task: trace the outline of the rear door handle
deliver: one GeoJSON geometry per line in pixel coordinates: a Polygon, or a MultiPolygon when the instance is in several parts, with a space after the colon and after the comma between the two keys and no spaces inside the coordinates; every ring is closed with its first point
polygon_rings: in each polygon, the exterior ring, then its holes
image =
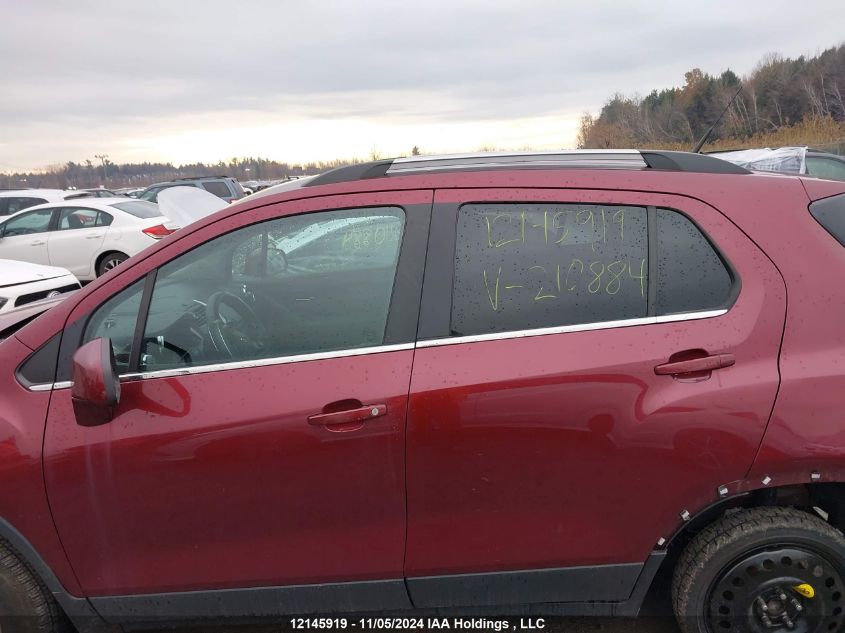
{"type": "Polygon", "coordinates": [[[37,240],[30,243],[31,246],[38,246],[46,244],[46,241],[37,240]]]}
{"type": "Polygon", "coordinates": [[[101,237],[103,237],[99,234],[90,234],[86,236],[86,239],[97,239],[101,237]]]}
{"type": "Polygon", "coordinates": [[[656,366],[654,370],[657,375],[671,375],[675,376],[699,372],[707,372],[722,368],[729,367],[735,364],[735,358],[733,354],[716,354],[694,359],[664,363],[656,366]]]}
{"type": "Polygon", "coordinates": [[[355,428],[347,428],[343,430],[353,430],[360,427],[368,420],[383,416],[387,414],[387,407],[383,404],[375,404],[371,405],[366,405],[353,409],[346,410],[328,413],[315,414],[308,417],[308,424],[316,426],[326,426],[326,427],[355,425],[355,428]]]}

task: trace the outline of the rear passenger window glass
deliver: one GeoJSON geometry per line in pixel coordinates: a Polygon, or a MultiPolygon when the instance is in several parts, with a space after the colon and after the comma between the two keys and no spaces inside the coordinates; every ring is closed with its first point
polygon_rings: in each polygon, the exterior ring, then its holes
{"type": "Polygon", "coordinates": [[[202,185],[207,191],[219,197],[224,198],[232,197],[232,193],[225,183],[217,181],[212,181],[208,182],[203,182],[202,185]]]}
{"type": "Polygon", "coordinates": [[[6,211],[7,214],[13,214],[30,207],[37,205],[46,203],[47,201],[41,198],[25,197],[18,198],[8,198],[8,205],[6,211]]]}
{"type": "Polygon", "coordinates": [[[726,307],[732,292],[732,277],[718,253],[690,219],[678,212],[665,209],[656,209],[657,231],[656,257],[658,280],[654,312],[658,315],[698,311],[726,307]]]}
{"type": "Polygon", "coordinates": [[[88,228],[93,228],[97,222],[98,211],[86,208],[73,207],[62,209],[59,216],[58,226],[58,230],[68,230],[88,228]]]}
{"type": "Polygon", "coordinates": [[[643,207],[581,204],[467,204],[460,208],[458,217],[454,290],[451,319],[453,335],[469,335],[646,317],[647,313],[648,285],[647,210],[643,207]]]}

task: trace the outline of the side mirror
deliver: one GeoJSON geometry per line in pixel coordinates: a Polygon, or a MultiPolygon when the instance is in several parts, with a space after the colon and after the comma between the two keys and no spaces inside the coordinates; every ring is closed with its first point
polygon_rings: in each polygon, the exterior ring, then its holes
{"type": "Polygon", "coordinates": [[[104,424],[112,420],[120,398],[120,385],[114,353],[110,339],[106,338],[98,338],[87,343],[78,349],[73,357],[72,384],[71,396],[77,424],[84,426],[94,426],[104,424]]]}
{"type": "Polygon", "coordinates": [[[273,275],[282,273],[286,271],[288,266],[288,262],[286,254],[282,249],[271,247],[267,249],[267,260],[266,271],[268,275],[273,275]]]}

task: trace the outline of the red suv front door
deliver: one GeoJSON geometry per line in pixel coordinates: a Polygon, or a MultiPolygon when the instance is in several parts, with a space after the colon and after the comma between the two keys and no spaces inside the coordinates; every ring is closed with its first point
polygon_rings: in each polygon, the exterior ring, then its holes
{"type": "Polygon", "coordinates": [[[223,234],[216,224],[204,228],[204,243],[187,252],[174,242],[173,257],[131,285],[113,283],[100,289],[101,304],[90,317],[78,312],[69,319],[87,322],[82,340],[111,337],[121,368],[122,396],[112,421],[101,426],[86,426],[74,417],[69,388],[53,392],[44,451],[48,493],[58,531],[81,586],[103,612],[129,614],[138,606],[164,617],[172,608],[182,615],[251,614],[337,607],[394,608],[409,605],[402,578],[405,537],[404,447],[405,416],[432,192],[412,192],[340,196],[286,203],[254,212],[223,234]],[[203,600],[203,590],[278,586],[294,588],[282,593],[251,594],[227,605],[232,593],[203,600]],[[190,592],[160,604],[148,596],[165,592],[190,592]],[[139,602],[105,597],[140,595],[139,602]]]}
{"type": "Polygon", "coordinates": [[[719,211],[701,202],[677,196],[617,191],[479,189],[437,191],[408,421],[408,545],[406,570],[410,595],[417,606],[600,600],[626,600],[649,553],[681,524],[683,512],[716,501],[718,485],[742,478],[751,465],[772,408],[778,384],[777,356],[785,314],[785,289],[778,272],[761,251],[719,211]]]}

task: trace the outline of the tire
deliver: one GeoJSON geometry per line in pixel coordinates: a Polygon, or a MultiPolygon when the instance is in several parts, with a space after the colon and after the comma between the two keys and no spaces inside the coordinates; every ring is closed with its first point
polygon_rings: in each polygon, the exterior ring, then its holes
{"type": "Polygon", "coordinates": [[[0,632],[5,633],[63,633],[69,630],[69,623],[53,597],[24,561],[9,547],[0,541],[0,632]]]}
{"type": "Polygon", "coordinates": [[[102,258],[97,267],[97,277],[101,276],[110,270],[127,260],[129,256],[123,253],[115,252],[109,254],[102,258]]]}
{"type": "Polygon", "coordinates": [[[672,586],[673,607],[682,631],[686,633],[717,633],[721,631],[760,633],[790,632],[805,633],[842,630],[845,616],[845,539],[841,532],[817,516],[791,508],[762,507],[737,511],[726,515],[703,530],[691,541],[681,555],[675,568],[672,586]]]}

